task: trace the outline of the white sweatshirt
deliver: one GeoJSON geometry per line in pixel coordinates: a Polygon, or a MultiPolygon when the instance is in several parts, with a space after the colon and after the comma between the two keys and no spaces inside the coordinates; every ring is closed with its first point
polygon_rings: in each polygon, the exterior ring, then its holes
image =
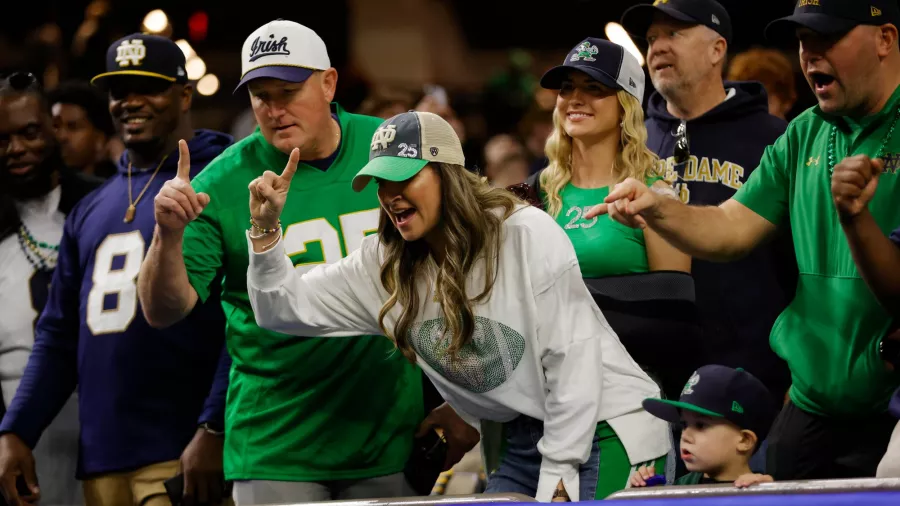
{"type": "MultiPolygon", "coordinates": [[[[669,445],[667,424],[640,408],[643,398],[660,396],[659,388],[630,357],[594,302],[583,282],[574,249],[565,233],[548,214],[532,207],[522,207],[506,220],[495,283],[489,300],[475,306],[476,323],[473,341],[460,352],[456,369],[451,369],[445,343],[439,342],[444,326],[439,303],[434,302],[434,272],[418,282],[420,309],[408,336],[419,364],[448,403],[469,423],[477,428],[481,419],[507,423],[521,414],[544,421],[544,435],[536,446],[543,456],[536,499],[548,503],[561,478],[572,501],[579,500],[578,466],[588,460],[597,423],[607,420],[621,440],[633,465],[666,455],[669,445]]],[[[264,328],[292,335],[333,337],[383,333],[378,323],[379,311],[388,297],[379,280],[383,256],[378,236],[367,236],[360,248],[336,264],[322,265],[301,276],[295,271],[281,244],[262,254],[255,253],[248,237],[250,256],[247,288],[257,323],[264,328]]],[[[468,294],[475,297],[484,287],[483,263],[477,263],[467,281],[468,294]]],[[[395,306],[385,319],[386,328],[393,329],[401,310],[395,306]]]]}

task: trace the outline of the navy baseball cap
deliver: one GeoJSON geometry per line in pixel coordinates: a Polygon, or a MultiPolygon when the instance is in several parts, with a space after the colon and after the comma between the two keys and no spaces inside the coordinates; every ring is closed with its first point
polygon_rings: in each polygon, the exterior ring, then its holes
{"type": "Polygon", "coordinates": [[[259,78],[271,78],[294,83],[305,82],[314,72],[325,70],[331,66],[325,43],[315,31],[297,22],[279,19],[268,23],[257,29],[245,40],[242,50],[242,76],[234,91],[235,93],[251,80],[259,78]]]}
{"type": "Polygon", "coordinates": [[[715,0],[657,0],[650,4],[643,4],[634,6],[625,11],[621,19],[621,23],[626,30],[634,36],[645,38],[647,31],[652,23],[656,13],[661,12],[674,19],[687,23],[706,26],[719,34],[730,44],[732,39],[732,26],[730,16],[724,7],[715,0]]]}
{"type": "Polygon", "coordinates": [[[184,84],[188,81],[185,66],[185,57],[183,52],[174,42],[167,38],[159,36],[140,33],[134,33],[116,41],[108,49],[106,57],[106,72],[99,74],[92,79],[90,83],[102,86],[108,82],[109,78],[120,76],[139,76],[156,78],[179,84],[184,84]]]}
{"type": "Polygon", "coordinates": [[[624,90],[636,98],[639,102],[643,104],[645,77],[642,67],[636,58],[621,46],[605,39],[593,38],[587,38],[572,49],[566,57],[563,64],[552,68],[545,73],[540,80],[540,84],[543,88],[557,90],[561,88],[563,82],[573,69],[583,72],[593,79],[615,90],[624,90]]]}
{"type": "Polygon", "coordinates": [[[874,25],[893,24],[900,29],[900,10],[897,0],[799,0],[792,15],[772,21],[766,28],[765,35],[770,41],[780,43],[795,40],[797,27],[806,27],[820,34],[832,36],[843,35],[859,25],[874,25]]]}
{"type": "Polygon", "coordinates": [[[644,400],[642,404],[645,410],[657,417],[672,423],[678,423],[681,419],[680,410],[688,410],[699,414],[726,419],[742,429],[753,431],[760,443],[765,439],[777,413],[770,392],[761,381],[751,374],[741,369],[735,369],[720,365],[707,365],[696,370],[686,384],[678,401],[651,398],[644,400]]]}

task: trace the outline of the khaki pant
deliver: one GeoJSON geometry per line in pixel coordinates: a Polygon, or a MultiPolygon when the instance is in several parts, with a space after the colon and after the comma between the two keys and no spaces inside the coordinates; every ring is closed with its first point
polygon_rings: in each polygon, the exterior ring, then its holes
{"type": "Polygon", "coordinates": [[[179,460],[175,460],[150,465],[131,472],[111,473],[83,481],[83,487],[86,506],[172,506],[164,486],[165,481],[175,476],[179,470],[179,460]]]}

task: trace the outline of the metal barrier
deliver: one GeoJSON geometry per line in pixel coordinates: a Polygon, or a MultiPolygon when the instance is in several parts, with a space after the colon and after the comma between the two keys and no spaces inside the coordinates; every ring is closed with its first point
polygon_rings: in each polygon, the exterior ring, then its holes
{"type": "Polygon", "coordinates": [[[900,491],[900,478],[878,479],[847,479],[796,481],[788,481],[758,484],[744,489],[738,489],[729,484],[721,484],[689,486],[664,486],[628,489],[612,494],[606,500],[635,500],[713,497],[722,496],[755,495],[774,495],[834,493],[853,493],[875,491],[900,491]]]}
{"type": "Polygon", "coordinates": [[[514,503],[535,502],[535,498],[520,494],[475,494],[474,495],[436,496],[364,499],[358,500],[341,500],[318,502],[288,503],[277,505],[273,504],[268,506],[302,506],[317,505],[340,506],[431,506],[453,504],[514,503]]]}

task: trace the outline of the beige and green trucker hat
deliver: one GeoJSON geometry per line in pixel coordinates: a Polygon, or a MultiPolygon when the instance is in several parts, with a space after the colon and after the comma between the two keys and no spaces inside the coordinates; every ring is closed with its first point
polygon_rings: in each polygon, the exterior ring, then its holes
{"type": "Polygon", "coordinates": [[[464,166],[465,160],[460,140],[450,124],[435,113],[409,111],[385,120],[376,131],[373,136],[370,148],[369,161],[354,178],[352,184],[353,189],[358,192],[364,189],[373,177],[395,182],[404,181],[413,177],[430,162],[453,164],[464,166]]]}

